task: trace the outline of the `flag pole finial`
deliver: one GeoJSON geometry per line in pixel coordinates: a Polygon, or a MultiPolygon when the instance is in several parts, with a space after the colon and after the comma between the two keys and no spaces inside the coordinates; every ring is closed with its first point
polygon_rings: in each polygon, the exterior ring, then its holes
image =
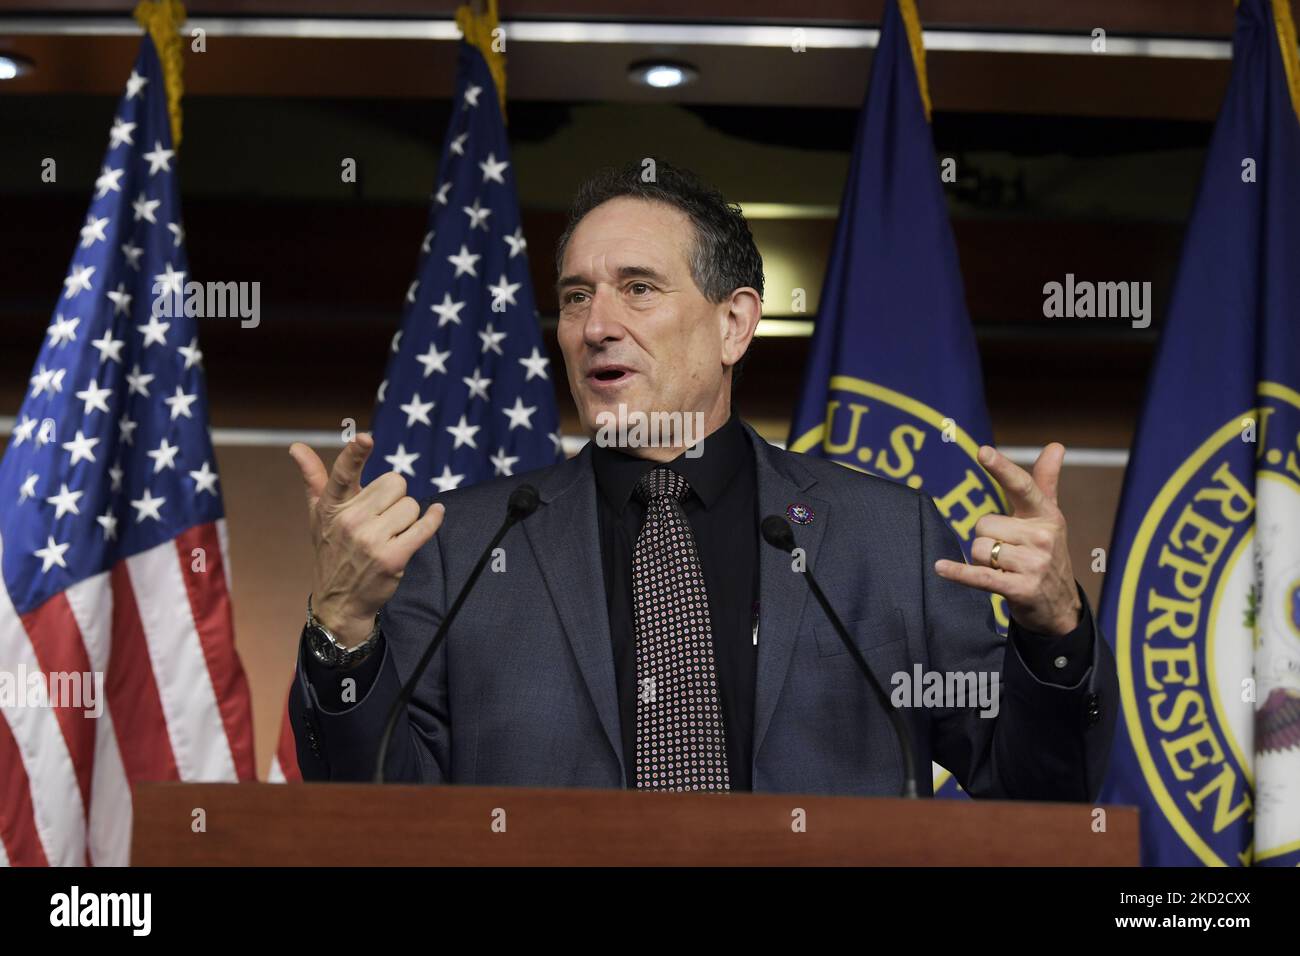
{"type": "Polygon", "coordinates": [[[931,120],[931,101],[929,93],[922,28],[914,0],[898,0],[900,12],[905,26],[917,76],[918,86],[927,121],[931,120]]]}
{"type": "Polygon", "coordinates": [[[182,77],[182,45],[179,31],[186,18],[186,12],[180,0],[140,0],[134,10],[134,18],[150,33],[157,51],[163,71],[173,143],[173,148],[179,148],[181,137],[181,100],[183,92],[182,77]]]}
{"type": "Polygon", "coordinates": [[[499,28],[498,7],[497,0],[475,0],[475,2],[463,4],[456,9],[456,21],[466,42],[477,48],[484,57],[496,87],[502,115],[505,116],[506,94],[505,89],[506,81],[504,55],[498,47],[496,32],[499,28]]]}

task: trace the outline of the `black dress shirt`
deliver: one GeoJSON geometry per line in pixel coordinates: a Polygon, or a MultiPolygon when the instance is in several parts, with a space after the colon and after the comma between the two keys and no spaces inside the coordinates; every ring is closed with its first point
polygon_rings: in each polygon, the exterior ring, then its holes
{"type": "Polygon", "coordinates": [[[686,479],[691,489],[681,504],[695,537],[707,593],[731,790],[751,790],[757,650],[753,637],[759,591],[758,526],[755,454],[738,417],[734,414],[702,442],[702,454],[692,459],[682,455],[665,464],[635,457],[613,448],[594,446],[592,458],[598,492],[598,522],[616,680],[627,787],[635,788],[636,750],[636,643],[633,622],[632,564],[636,541],[645,518],[645,507],[632,493],[639,479],[655,467],[667,467],[686,479]]]}

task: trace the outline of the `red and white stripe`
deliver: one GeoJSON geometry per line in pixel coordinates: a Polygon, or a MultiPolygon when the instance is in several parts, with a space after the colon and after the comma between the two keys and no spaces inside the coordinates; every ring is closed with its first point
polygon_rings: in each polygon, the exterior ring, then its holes
{"type": "Polygon", "coordinates": [[[103,673],[105,702],[99,718],[85,718],[80,707],[4,707],[0,724],[0,865],[125,865],[129,860],[132,784],[145,781],[254,780],[250,695],[235,649],[224,521],[192,527],[172,541],[126,559],[107,572],[75,585],[21,616],[0,584],[0,668],[13,671],[103,673]]]}

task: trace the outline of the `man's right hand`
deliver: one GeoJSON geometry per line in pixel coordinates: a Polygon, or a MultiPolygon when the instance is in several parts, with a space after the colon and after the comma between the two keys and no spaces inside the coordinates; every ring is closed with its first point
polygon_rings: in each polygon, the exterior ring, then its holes
{"type": "Polygon", "coordinates": [[[394,471],[383,475],[360,489],[361,471],[374,446],[372,436],[362,433],[342,450],[328,474],[319,456],[304,443],[293,443],[288,451],[300,469],[305,486],[315,556],[311,605],[316,618],[342,643],[351,648],[364,642],[372,631],[375,615],[396,590],[410,557],[434,536],[441,525],[446,508],[437,502],[421,517],[418,501],[406,495],[406,480],[394,471]]]}

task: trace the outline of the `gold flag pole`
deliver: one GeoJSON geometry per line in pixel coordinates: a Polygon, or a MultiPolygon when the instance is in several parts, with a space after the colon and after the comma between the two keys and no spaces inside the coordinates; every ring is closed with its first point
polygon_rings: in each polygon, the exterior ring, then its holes
{"type": "Polygon", "coordinates": [[[179,30],[186,18],[186,12],[180,0],[140,0],[134,11],[134,18],[149,32],[157,51],[163,71],[173,143],[173,148],[179,149],[182,124],[181,100],[183,92],[182,77],[182,44],[179,30]]]}
{"type": "Polygon", "coordinates": [[[916,73],[921,98],[927,123],[931,118],[931,101],[929,93],[922,28],[914,0],[898,0],[900,11],[906,30],[916,73]]]}
{"type": "Polygon", "coordinates": [[[495,47],[495,32],[499,26],[497,0],[477,0],[472,4],[464,4],[456,10],[456,21],[466,42],[477,48],[484,58],[496,86],[501,111],[504,121],[506,105],[506,85],[505,62],[503,53],[495,47]]]}

